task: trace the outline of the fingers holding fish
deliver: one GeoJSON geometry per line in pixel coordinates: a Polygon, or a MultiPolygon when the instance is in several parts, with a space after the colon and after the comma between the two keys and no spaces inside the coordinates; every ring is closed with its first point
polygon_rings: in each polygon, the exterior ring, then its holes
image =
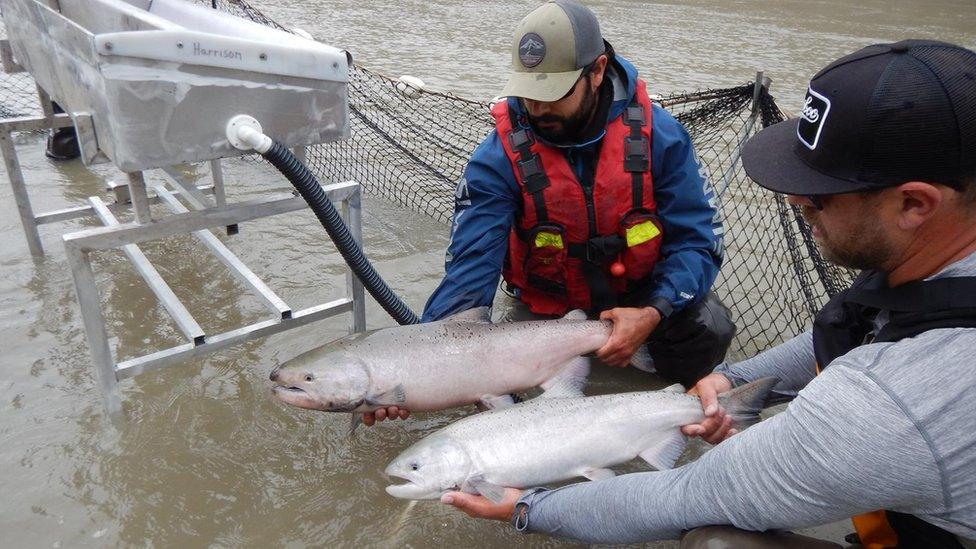
{"type": "Polygon", "coordinates": [[[379,421],[383,421],[387,419],[394,420],[398,418],[401,419],[407,419],[410,415],[410,411],[396,406],[393,406],[385,408],[381,408],[373,412],[368,412],[363,414],[363,423],[367,426],[371,426],[379,421]]]}
{"type": "Polygon", "coordinates": [[[731,381],[722,374],[713,373],[701,379],[688,393],[699,396],[705,417],[701,422],[682,427],[682,432],[689,436],[698,436],[712,444],[716,444],[728,436],[731,428],[732,420],[718,404],[718,395],[732,389],[731,381]]]}
{"type": "Polygon", "coordinates": [[[621,307],[605,311],[600,316],[600,320],[610,320],[613,324],[612,333],[606,344],[596,351],[596,356],[608,365],[618,367],[625,367],[629,365],[639,346],[644,343],[660,322],[662,317],[654,307],[638,308],[621,307]]]}

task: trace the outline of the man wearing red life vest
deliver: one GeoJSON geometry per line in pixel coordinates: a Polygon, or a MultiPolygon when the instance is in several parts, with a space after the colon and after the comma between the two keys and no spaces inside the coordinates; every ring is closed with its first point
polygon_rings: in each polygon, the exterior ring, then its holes
{"type": "Polygon", "coordinates": [[[722,260],[722,227],[710,186],[703,177],[687,132],[661,106],[650,103],[646,86],[630,63],[614,53],[591,10],[569,0],[554,0],[539,7],[522,20],[513,39],[513,72],[502,94],[508,98],[492,107],[496,128],[475,151],[459,184],[445,277],[426,305],[423,321],[440,319],[474,307],[491,305],[501,275],[519,300],[537,315],[561,315],[574,308],[614,321],[613,336],[597,354],[608,365],[626,366],[639,346],[647,342],[658,373],[691,386],[722,360],[735,331],[727,311],[710,291],[722,260]]]}

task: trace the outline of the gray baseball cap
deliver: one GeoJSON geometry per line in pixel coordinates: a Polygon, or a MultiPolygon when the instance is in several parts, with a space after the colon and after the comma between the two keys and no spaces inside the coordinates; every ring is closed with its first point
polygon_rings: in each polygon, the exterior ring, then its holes
{"type": "Polygon", "coordinates": [[[513,71],[500,95],[519,97],[540,101],[556,101],[568,93],[579,79],[583,68],[607,51],[596,16],[588,8],[571,0],[551,0],[529,13],[520,23],[515,32],[512,51],[512,65],[513,71]]]}

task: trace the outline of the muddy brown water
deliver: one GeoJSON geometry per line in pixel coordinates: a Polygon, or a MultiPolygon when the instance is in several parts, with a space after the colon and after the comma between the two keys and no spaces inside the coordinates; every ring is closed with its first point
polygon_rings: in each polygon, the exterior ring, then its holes
{"type": "MultiPolygon", "coordinates": [[[[270,398],[268,372],[285,359],[346,333],[348,318],[341,317],[229,349],[214,356],[147,374],[122,383],[126,422],[116,429],[106,428],[69,271],[58,236],[94,224],[86,220],[41,228],[48,256],[35,262],[28,254],[9,186],[0,184],[0,350],[0,538],[5,547],[138,546],[506,546],[516,543],[542,547],[566,543],[536,536],[520,537],[505,525],[473,521],[442,505],[423,501],[411,509],[386,495],[381,470],[399,451],[422,436],[471,412],[467,409],[420,416],[346,436],[347,417],[288,408],[270,398]]],[[[636,63],[657,94],[748,82],[760,68],[773,78],[773,92],[784,108],[796,110],[810,75],[830,60],[870,43],[925,36],[976,46],[976,5],[971,0],[918,2],[869,0],[855,4],[838,0],[632,2],[617,0],[590,2],[615,48],[636,63]]],[[[255,4],[273,18],[353,51],[359,63],[390,75],[412,74],[439,88],[482,100],[499,91],[508,66],[510,31],[534,2],[411,1],[280,2],[265,0],[255,4]]],[[[343,296],[344,268],[315,219],[308,212],[245,223],[239,236],[221,238],[295,308],[343,296]]],[[[392,287],[419,313],[442,272],[447,227],[377,199],[366,198],[364,221],[366,251],[392,287]]],[[[214,333],[266,318],[262,306],[189,238],[172,238],[146,245],[145,250],[206,330],[214,333]]],[[[121,253],[98,254],[96,272],[115,353],[124,359],[178,343],[178,332],[121,253]]],[[[110,166],[85,167],[76,162],[53,163],[44,157],[42,137],[24,134],[17,142],[36,212],[75,205],[102,191],[117,172],[110,166]]],[[[256,198],[287,185],[276,173],[260,165],[231,161],[226,166],[230,199],[256,198]]],[[[602,393],[660,387],[660,382],[632,372],[597,369],[588,391],[602,393]]],[[[393,324],[373,302],[367,311],[370,328],[393,324]]],[[[836,539],[843,525],[819,531],[836,539]]],[[[638,462],[620,470],[643,470],[638,462]]]]}

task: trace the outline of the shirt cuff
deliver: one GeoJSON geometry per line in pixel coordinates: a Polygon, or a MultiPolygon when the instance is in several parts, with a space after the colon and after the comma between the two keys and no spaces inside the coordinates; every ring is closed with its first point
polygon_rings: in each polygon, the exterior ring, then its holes
{"type": "Polygon", "coordinates": [[[666,298],[659,296],[652,298],[648,305],[648,306],[655,308],[659,312],[662,319],[665,319],[672,315],[674,311],[674,307],[666,298]]]}
{"type": "Polygon", "coordinates": [[[548,491],[546,488],[534,488],[526,490],[516,502],[513,513],[510,521],[517,531],[522,532],[529,532],[529,514],[537,493],[548,491]]]}

